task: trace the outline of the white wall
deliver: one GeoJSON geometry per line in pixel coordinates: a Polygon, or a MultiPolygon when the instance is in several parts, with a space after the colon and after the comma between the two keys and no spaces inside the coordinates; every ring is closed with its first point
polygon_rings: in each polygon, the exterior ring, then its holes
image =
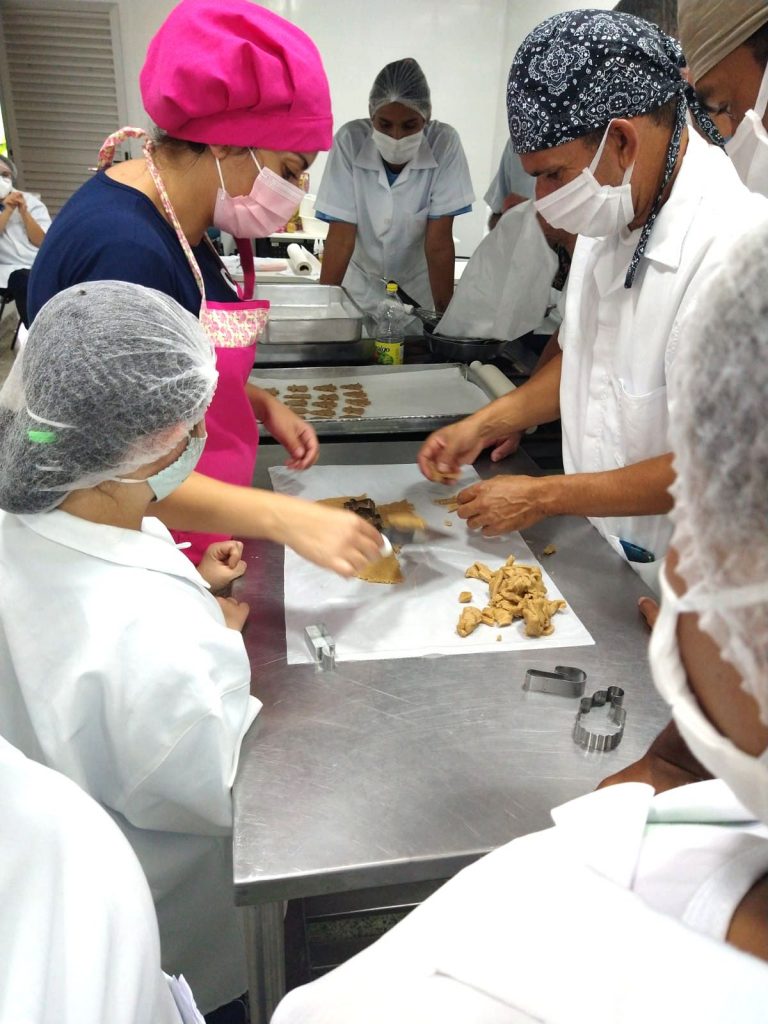
{"type": "MultiPolygon", "coordinates": [[[[487,210],[481,199],[496,169],[507,135],[505,104],[506,76],[517,46],[534,25],[556,11],[587,5],[579,0],[387,0],[262,0],[262,4],[303,28],[315,41],[323,57],[330,83],[335,125],[367,114],[367,98],[374,76],[386,62],[409,55],[421,63],[431,87],[434,116],[458,129],[467,155],[476,196],[473,213],[456,219],[457,254],[469,256],[483,236],[487,210]]],[[[173,0],[117,0],[119,6],[129,120],[143,127],[146,121],[138,88],[138,76],[149,40],[174,5],[173,0]]],[[[321,153],[311,171],[313,191],[318,187],[326,158],[321,153]]],[[[609,8],[613,0],[591,0],[588,6],[609,8]]]]}

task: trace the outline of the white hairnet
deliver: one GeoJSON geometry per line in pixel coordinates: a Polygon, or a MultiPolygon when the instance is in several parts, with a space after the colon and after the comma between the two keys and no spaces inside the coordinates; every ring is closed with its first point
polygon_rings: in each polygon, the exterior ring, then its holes
{"type": "Polygon", "coordinates": [[[679,571],[689,588],[685,601],[700,610],[701,627],[715,639],[724,657],[738,669],[745,690],[755,697],[763,720],[768,724],[768,432],[765,413],[768,408],[768,236],[763,228],[739,239],[738,246],[731,248],[685,322],[671,375],[670,435],[676,470],[673,544],[680,554],[679,571]],[[738,594],[729,593],[734,588],[750,588],[738,594]]]}
{"type": "Polygon", "coordinates": [[[101,281],[74,286],[56,295],[38,312],[25,345],[0,393],[0,508],[17,513],[43,512],[57,506],[69,492],[130,473],[170,452],[202,417],[213,395],[217,379],[214,352],[197,319],[164,293],[125,282],[101,281]]]}
{"type": "Polygon", "coordinates": [[[431,118],[431,100],[429,87],[421,67],[413,58],[405,58],[386,65],[378,74],[373,84],[369,97],[369,114],[372,118],[380,108],[390,103],[399,103],[414,110],[427,120],[431,118]]]}

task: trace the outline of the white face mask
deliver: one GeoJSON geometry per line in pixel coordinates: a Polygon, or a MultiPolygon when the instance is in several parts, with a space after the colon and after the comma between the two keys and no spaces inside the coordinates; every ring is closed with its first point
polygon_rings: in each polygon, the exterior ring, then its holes
{"type": "Polygon", "coordinates": [[[4,177],[0,177],[0,201],[8,196],[13,189],[13,185],[12,180],[4,177]]]}
{"type": "MultiPolygon", "coordinates": [[[[681,612],[704,610],[704,602],[698,600],[696,607],[676,595],[662,570],[660,575],[662,598],[660,612],[653,628],[649,652],[651,671],[657,690],[670,706],[675,723],[694,756],[716,777],[724,781],[744,806],[761,821],[768,824],[768,748],[758,758],[745,753],[713,726],[705,715],[689,686],[686,673],[680,657],[676,634],[678,617],[681,612]]],[[[722,608],[725,601],[729,607],[746,606],[766,597],[768,586],[721,590],[707,602],[722,608]]]]}
{"type": "Polygon", "coordinates": [[[576,178],[544,198],[535,200],[536,209],[552,227],[588,237],[601,237],[614,235],[631,223],[635,215],[630,182],[634,163],[625,172],[621,186],[600,185],[594,174],[601,158],[611,124],[606,129],[593,161],[576,178]]]}
{"type": "Polygon", "coordinates": [[[768,65],[765,70],[754,109],[748,110],[732,137],[726,144],[726,152],[731,159],[741,179],[750,190],[768,196],[768,135],[762,121],[768,105],[768,65]]]}
{"type": "Polygon", "coordinates": [[[415,157],[423,138],[423,130],[399,139],[395,139],[379,131],[374,128],[372,133],[373,141],[384,161],[391,165],[398,166],[406,163],[415,157]]]}
{"type": "Polygon", "coordinates": [[[144,480],[123,478],[113,478],[118,482],[130,484],[147,483],[152,491],[156,500],[161,501],[179,487],[193,472],[203,452],[208,435],[198,436],[190,434],[187,445],[178,457],[168,466],[144,480]]]}

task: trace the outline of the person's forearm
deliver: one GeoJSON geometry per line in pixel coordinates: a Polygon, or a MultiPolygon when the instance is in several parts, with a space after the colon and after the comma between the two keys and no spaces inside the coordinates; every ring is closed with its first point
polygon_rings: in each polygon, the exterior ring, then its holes
{"type": "Polygon", "coordinates": [[[546,483],[546,515],[576,515],[596,517],[664,514],[671,510],[673,503],[669,488],[674,479],[671,455],[663,455],[618,469],[592,473],[577,473],[548,477],[546,483]]]}
{"type": "Polygon", "coordinates": [[[561,354],[558,338],[559,334],[559,327],[550,337],[546,343],[540,355],[536,365],[531,373],[531,376],[538,374],[552,359],[561,354]]]}
{"type": "Polygon", "coordinates": [[[292,505],[302,500],[268,491],[227,484],[194,472],[172,495],[152,506],[152,512],[169,528],[195,532],[231,534],[243,537],[261,538],[282,542],[282,524],[290,514],[292,505]]]}
{"type": "Polygon", "coordinates": [[[329,225],[328,235],[324,246],[319,283],[327,285],[341,285],[345,275],[354,250],[356,238],[356,226],[344,223],[334,222],[329,225]]]}
{"type": "Polygon", "coordinates": [[[278,401],[263,389],[249,383],[246,383],[246,393],[256,417],[261,423],[265,420],[268,414],[269,404],[278,401]]]}
{"type": "Polygon", "coordinates": [[[13,213],[13,208],[7,205],[0,212],[0,234],[4,231],[13,213]]]}
{"type": "Polygon", "coordinates": [[[470,417],[477,427],[481,438],[489,442],[538,425],[556,420],[559,415],[559,397],[562,357],[561,353],[552,358],[534,377],[514,391],[494,401],[470,417]]]}
{"type": "Polygon", "coordinates": [[[22,217],[28,239],[33,246],[39,247],[42,243],[46,233],[33,217],[27,211],[23,211],[22,217]]]}
{"type": "Polygon", "coordinates": [[[452,299],[454,288],[455,260],[455,247],[451,238],[450,243],[425,247],[425,252],[432,295],[436,312],[443,313],[452,299]]]}

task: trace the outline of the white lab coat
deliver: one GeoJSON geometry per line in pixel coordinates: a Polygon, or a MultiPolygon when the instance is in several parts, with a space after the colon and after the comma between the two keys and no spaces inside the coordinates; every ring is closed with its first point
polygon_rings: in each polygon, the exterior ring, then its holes
{"type": "Polygon", "coordinates": [[[424,250],[427,220],[447,215],[471,204],[474,199],[467,161],[457,132],[449,125],[436,121],[428,121],[418,153],[401,171],[390,187],[382,159],[373,141],[371,120],[361,119],[344,124],[335,137],[316,200],[316,211],[357,226],[355,247],[342,285],[365,312],[372,313],[385,294],[385,279],[394,279],[420,306],[434,308],[424,250]]]}
{"type": "Polygon", "coordinates": [[[530,199],[534,193],[535,179],[524,171],[519,155],[514,152],[511,139],[507,139],[496,174],[490,184],[483,198],[494,214],[501,214],[503,209],[503,202],[509,194],[516,193],[530,199]]]}
{"type": "MultiPolygon", "coordinates": [[[[681,321],[710,276],[720,266],[726,250],[741,234],[764,221],[768,227],[768,200],[745,189],[727,155],[689,130],[688,148],[669,197],[657,219],[631,289],[624,289],[624,278],[639,235],[639,230],[626,237],[594,239],[579,236],[570,270],[564,318],[559,335],[563,358],[560,394],[564,469],[569,473],[605,471],[627,466],[669,451],[668,431],[667,374],[674,358],[681,321]]],[[[672,528],[666,515],[598,518],[591,521],[623,557],[618,539],[629,541],[654,553],[659,561],[667,550],[672,528]]],[[[724,338],[723,359],[728,359],[728,344],[724,338]]],[[[633,565],[643,576],[646,567],[633,565]]]]}
{"type": "Polygon", "coordinates": [[[722,938],[733,911],[754,882],[768,870],[768,829],[754,822],[721,782],[685,786],[655,798],[650,786],[634,783],[596,791],[552,811],[556,827],[515,840],[460,873],[370,948],[312,984],[289,993],[277,1009],[271,1024],[515,1024],[539,1020],[551,1024],[638,1024],[694,1021],[698,1024],[762,1023],[768,1003],[768,965],[725,945],[722,938]]]}
{"type": "Polygon", "coordinates": [[[160,943],[154,909],[147,882],[129,845],[103,810],[71,781],[26,757],[0,738],[0,1024],[177,1024],[181,1021],[160,967],[160,943]]]}
{"type": "Polygon", "coordinates": [[[67,775],[107,809],[133,846],[150,884],[159,921],[165,971],[186,976],[204,1013],[229,1001],[246,989],[240,921],[233,905],[231,853],[231,792],[241,741],[261,705],[249,695],[250,666],[241,635],[225,626],[221,610],[194,566],[176,548],[166,528],[156,519],[145,518],[141,532],[94,524],[59,510],[39,515],[0,514],[0,727],[2,734],[28,755],[67,775]]]}
{"type": "MultiPolygon", "coordinates": [[[[7,286],[9,276],[14,270],[31,268],[39,249],[29,241],[20,212],[15,209],[7,223],[4,231],[0,232],[0,289],[7,286]]],[[[51,216],[39,197],[31,193],[23,192],[28,211],[45,232],[51,226],[51,216]]]]}

